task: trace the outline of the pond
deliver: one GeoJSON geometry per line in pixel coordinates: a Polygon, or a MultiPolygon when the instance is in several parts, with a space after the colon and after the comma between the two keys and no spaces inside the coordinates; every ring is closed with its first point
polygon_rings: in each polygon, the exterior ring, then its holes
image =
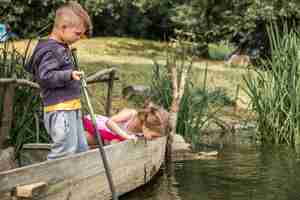
{"type": "Polygon", "coordinates": [[[300,199],[300,154],[294,149],[283,146],[264,146],[247,142],[245,143],[236,141],[232,143],[219,144],[213,147],[219,148],[219,155],[217,159],[209,160],[199,160],[178,162],[173,165],[173,173],[168,174],[162,173],[155,178],[151,183],[128,194],[122,197],[121,200],[195,200],[290,200],[300,199]]]}

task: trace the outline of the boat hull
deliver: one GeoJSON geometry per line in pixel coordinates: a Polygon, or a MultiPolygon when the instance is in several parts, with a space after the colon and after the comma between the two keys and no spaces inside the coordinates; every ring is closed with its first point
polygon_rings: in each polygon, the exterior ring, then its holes
{"type": "MultiPolygon", "coordinates": [[[[101,157],[98,148],[87,152],[74,155],[68,157],[40,163],[0,173],[0,200],[9,200],[14,193],[16,186],[33,184],[42,182],[46,184],[45,190],[39,193],[37,199],[44,200],[62,200],[60,199],[76,200],[89,199],[87,200],[111,199],[111,195],[101,157]]],[[[164,161],[166,141],[166,137],[162,137],[151,141],[139,140],[136,145],[131,141],[127,141],[117,144],[104,147],[112,173],[113,180],[117,193],[121,195],[134,189],[148,182],[158,171],[164,161]]]]}

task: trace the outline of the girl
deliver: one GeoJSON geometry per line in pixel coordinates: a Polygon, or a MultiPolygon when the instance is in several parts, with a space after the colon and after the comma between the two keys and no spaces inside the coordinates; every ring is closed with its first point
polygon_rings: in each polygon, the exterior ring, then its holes
{"type": "MultiPolygon", "coordinates": [[[[145,108],[139,111],[132,109],[124,109],[120,112],[110,118],[104,116],[98,115],[96,117],[96,123],[100,134],[103,140],[108,142],[115,141],[122,141],[127,139],[131,139],[137,142],[137,136],[142,136],[147,139],[151,139],[163,135],[167,127],[168,123],[168,112],[162,108],[157,106],[152,103],[148,103],[145,108]]],[[[95,133],[91,119],[92,118],[88,115],[83,118],[84,127],[87,132],[87,137],[89,145],[93,145],[97,144],[96,140],[95,133]]]]}

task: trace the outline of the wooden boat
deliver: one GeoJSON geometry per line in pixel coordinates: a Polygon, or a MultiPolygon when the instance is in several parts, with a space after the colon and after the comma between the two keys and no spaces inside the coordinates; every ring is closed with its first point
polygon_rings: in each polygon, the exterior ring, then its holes
{"type": "MultiPolygon", "coordinates": [[[[99,151],[97,148],[90,151],[51,161],[46,161],[0,173],[0,200],[5,200],[18,199],[27,195],[32,199],[47,200],[89,200],[110,199],[111,195],[99,151]]],[[[117,193],[121,195],[130,191],[148,182],[158,171],[164,161],[166,142],[166,137],[161,137],[150,141],[140,140],[135,145],[132,141],[128,141],[104,147],[112,172],[112,176],[117,193]]]]}

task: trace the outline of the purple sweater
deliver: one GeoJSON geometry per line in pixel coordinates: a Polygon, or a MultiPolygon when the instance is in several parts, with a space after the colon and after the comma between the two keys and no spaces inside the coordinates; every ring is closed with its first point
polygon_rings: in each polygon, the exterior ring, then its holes
{"type": "Polygon", "coordinates": [[[53,105],[59,103],[66,101],[80,98],[80,81],[72,80],[71,75],[72,71],[75,69],[72,58],[70,49],[67,46],[52,39],[48,39],[46,40],[40,40],[35,48],[31,58],[26,66],[26,70],[33,74],[35,79],[39,84],[41,88],[41,93],[44,105],[45,106],[53,105]]]}

